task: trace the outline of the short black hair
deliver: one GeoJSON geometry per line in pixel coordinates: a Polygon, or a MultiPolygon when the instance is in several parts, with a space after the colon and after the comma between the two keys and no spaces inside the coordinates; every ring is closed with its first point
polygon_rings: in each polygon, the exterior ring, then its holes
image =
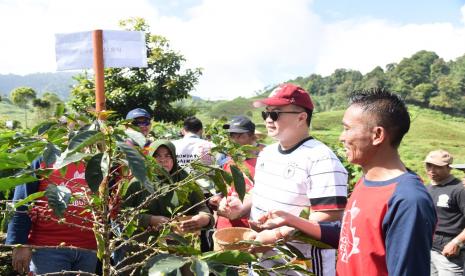
{"type": "Polygon", "coordinates": [[[306,120],[307,126],[310,126],[311,121],[312,117],[313,110],[309,109],[305,109],[305,111],[307,114],[307,118],[306,120]]]}
{"type": "Polygon", "coordinates": [[[382,88],[373,88],[371,89],[354,91],[349,98],[349,105],[356,105],[361,107],[364,111],[369,113],[374,116],[371,117],[377,125],[384,127],[388,132],[391,139],[391,146],[398,148],[405,134],[409,131],[410,125],[410,117],[406,106],[404,102],[400,97],[400,96],[382,88]]]}
{"type": "Polygon", "coordinates": [[[190,116],[190,117],[185,118],[183,126],[185,130],[190,132],[193,133],[197,133],[201,130],[203,129],[203,125],[201,121],[196,117],[194,116],[190,116]]]}

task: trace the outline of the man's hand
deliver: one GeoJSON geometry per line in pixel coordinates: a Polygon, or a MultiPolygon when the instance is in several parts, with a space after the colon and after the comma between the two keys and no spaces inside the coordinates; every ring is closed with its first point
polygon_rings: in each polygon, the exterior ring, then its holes
{"type": "Polygon", "coordinates": [[[218,205],[217,214],[220,216],[227,217],[228,219],[230,213],[229,206],[227,206],[227,197],[225,197],[220,200],[218,205]]]}
{"type": "Polygon", "coordinates": [[[158,229],[159,227],[165,223],[166,223],[170,220],[166,217],[162,216],[153,216],[153,214],[150,218],[150,226],[154,228],[154,229],[158,229]]]}
{"type": "Polygon", "coordinates": [[[259,231],[260,230],[267,229],[271,229],[287,225],[289,224],[288,220],[291,215],[288,213],[284,211],[278,210],[273,210],[275,211],[270,211],[259,217],[258,217],[257,221],[250,221],[249,219],[249,225],[250,223],[252,229],[259,231]]]}
{"type": "Polygon", "coordinates": [[[449,243],[445,245],[442,251],[442,255],[449,258],[457,255],[460,253],[460,248],[454,241],[450,241],[449,243]]]}
{"type": "Polygon", "coordinates": [[[256,234],[255,239],[256,242],[259,242],[266,245],[276,243],[280,238],[281,240],[282,236],[279,230],[280,229],[273,229],[271,230],[264,230],[256,234]]]}
{"type": "Polygon", "coordinates": [[[210,216],[204,213],[200,213],[200,214],[193,216],[191,219],[180,222],[179,227],[182,232],[192,232],[200,229],[206,226],[210,223],[210,216]]]}
{"type": "Polygon", "coordinates": [[[218,208],[218,215],[225,217],[231,220],[233,220],[238,219],[242,217],[243,207],[244,209],[243,204],[238,197],[234,196],[227,196],[229,197],[224,197],[221,201],[218,208]]]}
{"type": "Polygon", "coordinates": [[[208,205],[213,209],[217,209],[220,203],[220,202],[222,199],[223,198],[221,194],[219,194],[212,196],[208,201],[208,205]]]}
{"type": "Polygon", "coordinates": [[[22,274],[24,273],[28,273],[29,271],[29,266],[32,256],[32,252],[31,248],[27,247],[17,247],[13,249],[12,254],[12,265],[15,271],[16,271],[22,274]]]}

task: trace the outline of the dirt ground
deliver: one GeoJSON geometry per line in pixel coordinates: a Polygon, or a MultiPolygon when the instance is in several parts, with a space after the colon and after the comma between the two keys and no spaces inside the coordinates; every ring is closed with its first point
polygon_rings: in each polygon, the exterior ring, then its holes
{"type": "Polygon", "coordinates": [[[1,245],[5,243],[6,234],[0,232],[0,275],[3,276],[9,276],[18,275],[12,270],[11,261],[11,250],[10,248],[2,247],[1,245]]]}

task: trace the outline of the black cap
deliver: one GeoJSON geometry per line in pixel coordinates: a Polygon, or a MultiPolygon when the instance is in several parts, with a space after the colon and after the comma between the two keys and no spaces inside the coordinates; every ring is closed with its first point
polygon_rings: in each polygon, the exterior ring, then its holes
{"type": "Polygon", "coordinates": [[[233,133],[244,133],[249,132],[254,133],[255,131],[255,125],[250,119],[245,116],[235,116],[228,124],[224,124],[222,128],[227,129],[228,132],[233,133]]]}

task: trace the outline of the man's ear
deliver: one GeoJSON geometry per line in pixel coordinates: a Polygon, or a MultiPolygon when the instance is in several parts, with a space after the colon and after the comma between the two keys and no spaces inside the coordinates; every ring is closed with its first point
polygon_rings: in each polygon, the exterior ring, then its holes
{"type": "Polygon", "coordinates": [[[306,120],[308,115],[307,112],[303,112],[299,114],[298,117],[299,120],[303,122],[302,123],[306,124],[306,120]]]}
{"type": "Polygon", "coordinates": [[[373,130],[372,137],[373,139],[372,144],[376,146],[382,144],[387,138],[386,128],[379,126],[375,126],[377,127],[373,127],[372,132],[373,130]]]}

